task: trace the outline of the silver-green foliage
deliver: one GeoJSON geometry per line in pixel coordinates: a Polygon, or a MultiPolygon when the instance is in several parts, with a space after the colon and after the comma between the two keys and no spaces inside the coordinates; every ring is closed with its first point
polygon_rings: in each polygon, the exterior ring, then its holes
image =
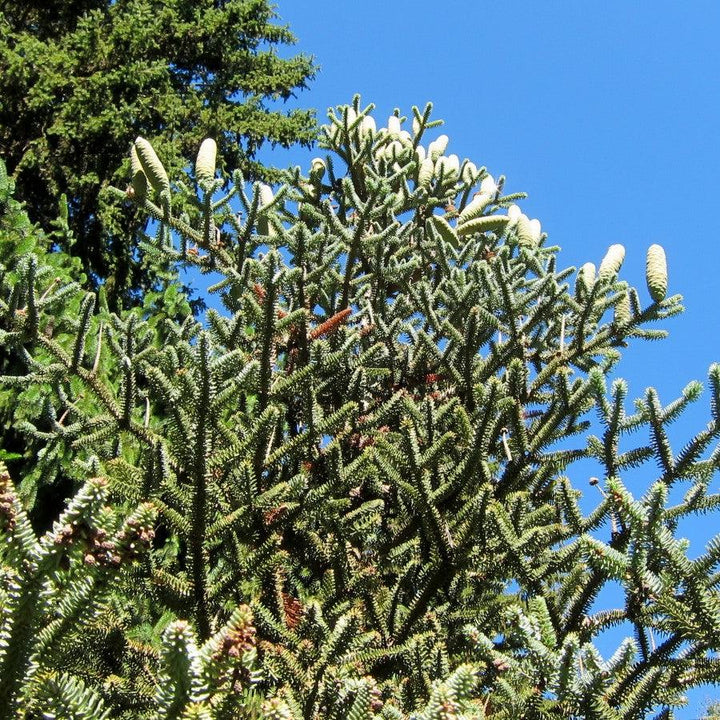
{"type": "Polygon", "coordinates": [[[44,712],[56,712],[58,717],[102,717],[102,700],[81,681],[60,671],[72,632],[91,624],[108,595],[112,576],[150,543],[154,516],[153,507],[145,503],[125,518],[104,505],[107,499],[107,483],[99,477],[87,482],[49,532],[37,538],[20,503],[5,467],[0,465],[0,570],[2,577],[0,612],[0,705],[2,717],[9,717],[23,709],[34,707],[44,712]]]}
{"type": "MultiPolygon", "coordinates": [[[[74,449],[78,463],[97,463],[123,502],[153,501],[163,536],[133,580],[156,598],[123,624],[126,647],[137,648],[138,621],[150,637],[142,651],[152,658],[140,681],[127,670],[115,682],[147,717],[392,718],[644,717],[652,711],[670,718],[690,685],[718,680],[720,542],[693,560],[676,532],[680,519],[715,511],[720,498],[709,489],[720,462],[720,366],[710,369],[711,421],[678,452],[671,446],[668,427],[701,392],[694,382],[679,400],[664,406],[652,389],[627,412],[625,382],[606,380],[630,340],[664,336],[647,325],[681,312],[677,294],[643,304],[640,293],[619,277],[625,250],[613,245],[600,266],[558,269],[558,250],[517,205],[522,195],[503,195],[503,181],[447,152],[447,136],[423,144],[434,126],[429,109],[413,111],[410,132],[398,112],[381,129],[357,101],[332,113],[320,144],[327,154],[314,160],[307,176],[297,167],[280,187],[246,186],[238,173],[224,196],[222,180],[202,171],[198,226],[173,215],[165,186],[162,205],[132,189],[117,196],[137,203],[161,225],[145,252],[221,274],[214,288],[225,308],[209,311],[205,322],[155,323],[138,312],[116,316],[83,300],[71,338],[48,337],[43,275],[29,258],[3,286],[4,344],[27,358],[28,373],[5,381],[43,389],[51,430],[25,423],[33,437],[74,449]],[[590,512],[582,508],[574,463],[594,459],[602,492],[590,512]],[[635,632],[606,660],[594,645],[600,632],[627,622],[635,632]],[[594,600],[610,582],[623,589],[616,609],[594,610],[594,600]],[[627,490],[627,473],[643,467],[648,481],[637,495],[627,490]],[[669,492],[683,484],[688,489],[680,502],[669,492]]],[[[123,705],[100,678],[82,679],[114,709],[123,705]]],[[[171,183],[170,193],[193,197],[191,188],[171,183]]]]}

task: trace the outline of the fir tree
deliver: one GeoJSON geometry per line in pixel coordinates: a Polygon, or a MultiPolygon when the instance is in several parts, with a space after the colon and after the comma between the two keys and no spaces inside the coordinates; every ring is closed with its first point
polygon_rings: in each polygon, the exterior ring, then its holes
{"type": "Polygon", "coordinates": [[[19,199],[28,203],[31,219],[47,228],[57,215],[57,198],[64,193],[68,199],[68,222],[78,243],[60,242],[61,248],[80,258],[93,288],[103,283],[111,308],[138,301],[157,286],[156,269],[142,264],[137,257],[137,244],[145,227],[144,218],[107,201],[100,188],[121,182],[127,174],[128,133],[146,135],[158,146],[175,177],[204,137],[213,136],[220,145],[226,170],[240,168],[252,177],[262,171],[253,158],[263,144],[311,143],[316,131],[311,110],[283,110],[281,104],[303,88],[316,71],[309,56],[279,57],[278,49],[295,41],[288,28],[276,24],[272,7],[264,0],[185,0],[169,3],[156,0],[109,0],[51,1],[26,0],[0,4],[0,154],[17,182],[19,199]]]}
{"type": "MultiPolygon", "coordinates": [[[[229,192],[216,172],[216,144],[204,141],[196,160],[198,222],[177,215],[178,196],[191,201],[189,189],[171,181],[152,145],[141,137],[134,142],[131,186],[114,192],[158,221],[158,237],[142,246],[147,255],[221,274],[214,288],[226,311],[209,310],[205,321],[149,323],[140,311],[115,314],[89,294],[52,287],[40,259],[25,255],[1,280],[2,344],[25,362],[25,369],[2,382],[42,391],[47,425],[22,425],[33,441],[67,448],[78,471],[100,476],[116,518],[139,506],[158,511],[153,542],[132,567],[116,567],[114,592],[86,591],[96,600],[76,622],[57,622],[57,653],[33,662],[33,633],[5,632],[3,648],[17,668],[1,688],[6,699],[31,699],[37,712],[119,717],[374,718],[671,718],[691,686],[720,680],[719,539],[698,556],[678,534],[679,522],[716,510],[720,496],[709,491],[720,460],[720,365],[709,369],[710,423],[677,451],[667,429],[701,393],[700,383],[690,383],[680,398],[666,405],[651,388],[628,409],[626,382],[608,379],[628,343],[665,335],[647,326],[681,312],[679,295],[667,296],[667,266],[662,248],[650,247],[647,266],[649,297],[620,278],[625,249],[614,244],[598,267],[558,268],[558,250],[487,170],[447,153],[447,136],[426,140],[435,125],[428,107],[406,120],[397,111],[381,129],[357,100],[333,112],[307,176],[296,167],[275,190],[234,173],[229,192]],[[609,658],[595,647],[599,634],[623,623],[634,629],[609,658]],[[71,331],[54,338],[44,331],[62,304],[75,308],[71,331]],[[616,608],[595,608],[595,599],[610,582],[621,588],[616,608]],[[579,476],[575,463],[591,458],[598,466],[597,490],[579,476]],[[632,494],[624,481],[638,467],[646,473],[645,488],[632,494]],[[86,638],[82,658],[68,658],[61,649],[86,638]],[[585,489],[597,500],[588,512],[579,501],[585,489]]],[[[8,577],[18,577],[18,556],[1,557],[8,577]]],[[[19,543],[17,526],[4,523],[5,543],[19,543]]],[[[63,587],[71,598],[84,586],[82,576],[63,587]]],[[[36,618],[51,610],[40,593],[36,618]]],[[[2,627],[16,627],[11,605],[2,627]]]]}

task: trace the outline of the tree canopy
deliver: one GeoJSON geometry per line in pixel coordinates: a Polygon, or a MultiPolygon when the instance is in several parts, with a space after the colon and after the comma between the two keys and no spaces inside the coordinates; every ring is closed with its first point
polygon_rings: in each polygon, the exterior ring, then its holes
{"type": "Polygon", "coordinates": [[[0,2],[0,153],[16,181],[18,199],[26,201],[30,217],[47,228],[57,215],[58,200],[64,193],[68,203],[68,222],[78,241],[70,250],[82,259],[84,269],[93,284],[104,283],[111,307],[136,298],[153,284],[154,274],[138,260],[137,243],[147,223],[136,212],[107,203],[102,189],[127,175],[128,142],[135,134],[150,138],[173,173],[178,172],[206,136],[218,141],[227,172],[240,168],[251,178],[263,173],[253,159],[264,142],[286,146],[298,142],[309,145],[315,134],[312,110],[284,110],[281,104],[303,89],[316,72],[311,58],[303,54],[282,58],[279,49],[295,41],[289,28],[274,23],[276,17],[268,0],[80,0],[76,2],[0,2]]]}
{"type": "Polygon", "coordinates": [[[216,176],[216,144],[203,141],[196,162],[195,214],[177,215],[177,198],[187,194],[146,139],[135,140],[130,188],[110,191],[119,203],[131,202],[160,223],[160,233],[142,252],[217,273],[224,309],[209,309],[204,323],[191,315],[163,317],[151,308],[111,312],[99,293],[85,292],[30,247],[0,271],[0,348],[17,361],[0,381],[18,392],[16,423],[38,452],[37,471],[26,478],[0,467],[0,711],[62,717],[357,720],[671,719],[691,686],[720,680],[720,539],[692,552],[679,528],[720,507],[711,483],[720,467],[720,364],[708,371],[709,423],[677,446],[674,423],[703,392],[697,381],[669,404],[651,387],[631,406],[627,383],[615,377],[621,350],[638,341],[662,338],[664,320],[682,311],[680,295],[670,295],[665,251],[653,244],[646,255],[647,292],[623,280],[624,247],[612,244],[598,266],[562,267],[560,251],[521,209],[523,195],[503,193],[504,181],[447,151],[449,138],[435,133],[430,107],[413,109],[410,123],[396,111],[382,128],[358,99],[332,112],[307,173],[295,167],[278,187],[216,176]],[[26,517],[34,488],[61,473],[74,479],[76,491],[52,528],[38,534],[26,517]],[[611,655],[599,651],[613,629],[626,636],[611,655]],[[598,477],[588,482],[588,461],[598,477]]]}

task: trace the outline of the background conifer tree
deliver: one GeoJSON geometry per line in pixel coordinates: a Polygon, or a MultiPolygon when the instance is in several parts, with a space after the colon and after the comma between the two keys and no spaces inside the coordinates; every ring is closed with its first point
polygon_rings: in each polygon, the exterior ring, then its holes
{"type": "Polygon", "coordinates": [[[78,2],[26,0],[0,3],[0,154],[17,183],[18,200],[27,201],[31,219],[47,228],[57,215],[57,199],[64,193],[68,201],[68,222],[77,242],[60,242],[60,246],[82,260],[84,270],[92,284],[104,283],[110,307],[141,300],[145,292],[156,288],[158,270],[142,264],[137,256],[137,243],[146,223],[143,217],[108,203],[101,189],[124,178],[129,139],[139,134],[152,138],[175,177],[204,137],[213,136],[221,147],[224,166],[228,172],[240,167],[251,178],[262,171],[252,159],[264,142],[286,146],[297,142],[308,144],[315,134],[312,110],[283,111],[281,103],[303,88],[316,71],[309,56],[279,57],[278,48],[295,41],[288,29],[276,24],[272,6],[264,0],[184,0],[170,3],[153,0],[83,0],[78,2]]]}
{"type": "Polygon", "coordinates": [[[78,477],[90,477],[55,528],[37,541],[23,518],[11,477],[2,474],[0,559],[7,582],[0,613],[0,691],[11,708],[25,701],[37,713],[125,717],[430,719],[455,718],[672,718],[690,686],[720,680],[719,539],[699,553],[677,535],[680,521],[716,511],[720,496],[709,489],[720,462],[720,365],[709,371],[710,422],[679,449],[671,447],[668,428],[701,393],[700,383],[690,383],[681,397],[665,405],[651,388],[629,409],[625,382],[607,378],[632,340],[661,338],[663,331],[646,327],[681,311],[680,296],[669,296],[665,253],[655,245],[647,253],[647,295],[620,278],[625,249],[612,245],[598,267],[562,268],[538,221],[529,219],[486,169],[447,153],[447,135],[428,141],[430,106],[406,119],[396,112],[381,129],[358,98],[331,114],[320,143],[327,154],[287,174],[281,186],[246,185],[239,171],[224,196],[213,141],[203,143],[195,165],[201,191],[189,221],[174,210],[192,201],[147,140],[136,139],[130,189],[114,192],[160,222],[158,237],[142,247],[146,254],[221,274],[214,288],[226,310],[210,310],[203,324],[191,317],[150,324],[139,310],[117,313],[75,286],[54,282],[42,260],[29,252],[0,277],[1,343],[24,362],[24,371],[1,378],[8,387],[37,388],[43,399],[43,425],[26,420],[22,427],[33,441],[68,452],[78,477]],[[599,635],[615,626],[630,632],[609,658],[596,649],[599,635]],[[35,638],[23,619],[30,603],[35,624],[53,616],[53,602],[59,609],[52,630],[35,638]],[[609,583],[619,588],[617,607],[597,607],[596,598],[609,583]],[[58,337],[45,331],[56,316],[68,317],[67,331],[58,337]],[[590,484],[577,463],[593,459],[599,477],[590,484]],[[630,471],[643,473],[643,486],[632,493],[626,485],[630,471]]]}

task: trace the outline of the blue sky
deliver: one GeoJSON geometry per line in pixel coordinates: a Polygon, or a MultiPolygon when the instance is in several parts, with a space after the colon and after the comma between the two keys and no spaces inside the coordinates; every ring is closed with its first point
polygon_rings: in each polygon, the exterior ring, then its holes
{"type": "MultiPolygon", "coordinates": [[[[610,243],[623,243],[627,250],[623,278],[644,289],[645,251],[651,243],[663,244],[669,261],[670,292],[684,295],[687,313],[668,322],[671,339],[629,349],[622,370],[636,393],[653,384],[669,399],[692,378],[704,379],[710,362],[720,361],[720,316],[716,296],[720,288],[720,226],[716,218],[720,183],[720,43],[720,3],[715,0],[680,2],[495,2],[356,2],[317,0],[311,3],[281,3],[276,11],[298,37],[297,49],[314,55],[322,70],[298,104],[317,107],[322,120],[328,107],[349,102],[355,92],[376,105],[376,118],[383,122],[395,106],[409,115],[411,106],[433,101],[435,118],[443,118],[451,143],[448,150],[486,166],[493,175],[507,175],[506,191],[525,191],[530,195],[522,204],[527,215],[540,218],[551,243],[563,247],[559,260],[568,266],[600,261],[610,243]]],[[[272,155],[275,163],[308,165],[313,153],[300,150],[272,155]]]]}
{"type": "MultiPolygon", "coordinates": [[[[646,303],[644,269],[646,248],[653,243],[664,245],[668,260],[671,292],[684,295],[686,313],[665,323],[671,338],[657,343],[636,343],[626,350],[617,374],[630,382],[630,398],[641,395],[647,386],[655,386],[666,404],[692,379],[705,380],[709,364],[720,359],[720,228],[717,197],[720,186],[720,42],[720,2],[714,0],[635,2],[526,1],[485,3],[448,1],[443,3],[324,0],[294,3],[280,0],[276,12],[298,37],[297,49],[314,55],[322,71],[296,104],[318,108],[321,121],[328,107],[349,102],[355,92],[374,104],[379,126],[396,106],[409,116],[411,106],[434,102],[434,117],[443,119],[451,141],[448,151],[487,167],[494,176],[507,175],[506,192],[525,191],[530,195],[521,205],[529,217],[539,217],[551,243],[561,246],[560,266],[599,263],[610,243],[622,243],[628,252],[621,277],[638,286],[646,303]]],[[[676,450],[710,419],[706,394],[675,430],[676,450]]],[[[263,154],[273,164],[308,166],[314,152],[298,150],[263,154]]],[[[712,519],[685,530],[699,553],[706,538],[720,530],[712,519]]],[[[694,692],[691,705],[677,717],[697,719],[707,697],[720,697],[720,689],[694,692]]],[[[653,467],[633,478],[632,491],[641,495],[644,479],[654,479],[653,467]]],[[[712,488],[720,490],[720,477],[712,488]]]]}

